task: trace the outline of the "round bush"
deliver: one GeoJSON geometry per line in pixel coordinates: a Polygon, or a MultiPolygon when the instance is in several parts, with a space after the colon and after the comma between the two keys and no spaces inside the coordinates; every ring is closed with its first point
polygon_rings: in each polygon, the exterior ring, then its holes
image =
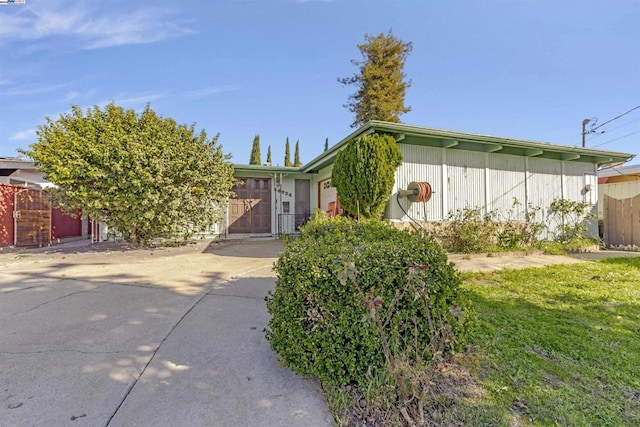
{"type": "Polygon", "coordinates": [[[385,360],[379,328],[370,315],[373,301],[381,319],[386,320],[390,309],[392,313],[384,329],[392,352],[406,359],[430,360],[436,355],[432,340],[442,338],[444,343],[437,353],[452,353],[463,344],[473,319],[468,301],[459,288],[461,282],[441,247],[432,238],[396,229],[385,223],[375,220],[356,221],[345,218],[321,218],[308,223],[303,229],[300,237],[288,241],[276,264],[277,279],[275,290],[266,297],[268,311],[272,316],[266,331],[266,337],[283,364],[300,374],[314,375],[324,383],[339,385],[363,383],[368,371],[383,367],[385,360]],[[424,290],[420,295],[407,291],[409,278],[416,268],[427,264],[428,268],[419,271],[424,290]]]}

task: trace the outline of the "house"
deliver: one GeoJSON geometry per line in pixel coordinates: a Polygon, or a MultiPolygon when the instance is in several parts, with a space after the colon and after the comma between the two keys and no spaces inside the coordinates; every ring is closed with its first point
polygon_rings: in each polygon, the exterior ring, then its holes
{"type": "Polygon", "coordinates": [[[41,188],[45,187],[48,183],[43,174],[36,169],[31,161],[26,160],[21,157],[0,157],[0,184],[5,184],[26,187],[34,187],[41,188]]]}
{"type": "MultiPolygon", "coordinates": [[[[353,139],[372,133],[390,134],[395,138],[404,158],[402,165],[396,171],[394,188],[384,216],[401,227],[413,222],[426,224],[445,221],[450,213],[467,208],[479,208],[484,213],[495,211],[499,217],[523,218],[528,211],[535,212],[537,221],[549,223],[548,209],[553,200],[559,198],[587,202],[595,207],[598,200],[597,171],[602,164],[623,163],[634,157],[630,154],[517,139],[491,136],[376,121],[371,121],[355,131],[331,148],[300,168],[251,165],[235,165],[235,176],[243,182],[235,188],[236,198],[229,201],[229,208],[224,222],[218,230],[222,238],[264,237],[292,233],[305,223],[317,208],[333,214],[338,204],[335,188],[331,186],[331,171],[337,153],[353,139]],[[433,190],[432,198],[425,202],[412,202],[406,197],[399,197],[412,182],[428,182],[433,190]]],[[[594,222],[590,227],[593,234],[597,234],[597,226],[594,222]]]]}
{"type": "Polygon", "coordinates": [[[51,206],[47,197],[43,190],[51,185],[45,178],[42,173],[37,170],[32,162],[19,157],[0,157],[0,246],[29,246],[50,244],[52,240],[87,237],[89,233],[89,227],[87,221],[82,219],[79,212],[72,216],[66,214],[63,210],[51,206]]]}
{"type": "Polygon", "coordinates": [[[628,166],[619,166],[598,170],[598,218],[602,220],[603,228],[603,240],[608,247],[617,247],[629,249],[640,249],[640,165],[632,165],[628,166]]]}

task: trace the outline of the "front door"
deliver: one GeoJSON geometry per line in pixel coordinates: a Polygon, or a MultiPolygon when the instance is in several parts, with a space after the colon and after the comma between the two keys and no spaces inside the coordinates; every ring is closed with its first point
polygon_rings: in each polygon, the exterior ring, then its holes
{"type": "Polygon", "coordinates": [[[229,200],[229,233],[241,234],[242,233],[271,233],[271,179],[267,178],[239,178],[242,182],[236,185],[233,190],[237,197],[229,200]]]}
{"type": "Polygon", "coordinates": [[[310,180],[302,179],[295,179],[295,229],[297,230],[309,220],[310,216],[310,180]]]}
{"type": "Polygon", "coordinates": [[[40,190],[30,189],[25,189],[15,193],[14,208],[15,227],[14,244],[17,246],[37,246],[48,245],[51,240],[51,209],[50,204],[44,192],[40,190]]]}

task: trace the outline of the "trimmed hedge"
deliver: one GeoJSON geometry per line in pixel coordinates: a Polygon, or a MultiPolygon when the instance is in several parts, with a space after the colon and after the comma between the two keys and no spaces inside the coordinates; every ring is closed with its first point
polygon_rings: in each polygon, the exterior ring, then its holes
{"type": "Polygon", "coordinates": [[[396,229],[385,223],[374,220],[355,221],[347,218],[321,218],[308,223],[303,229],[300,237],[288,241],[276,264],[277,279],[275,290],[266,297],[268,311],[272,317],[265,332],[271,346],[283,364],[300,374],[315,375],[322,383],[338,385],[363,383],[369,370],[382,368],[386,362],[379,330],[371,318],[370,306],[374,300],[381,318],[386,319],[389,309],[393,311],[385,331],[392,352],[406,360],[428,360],[457,350],[464,342],[474,318],[467,299],[460,290],[460,280],[441,247],[432,238],[396,229]],[[420,269],[420,279],[425,287],[425,293],[408,292],[408,279],[414,270],[411,266],[426,264],[428,269],[420,269]],[[449,331],[441,349],[435,353],[432,339],[445,330],[449,331]]]}

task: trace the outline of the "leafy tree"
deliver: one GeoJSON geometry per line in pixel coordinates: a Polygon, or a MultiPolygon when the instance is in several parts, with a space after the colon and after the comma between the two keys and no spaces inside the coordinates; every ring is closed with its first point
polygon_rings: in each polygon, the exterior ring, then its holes
{"type": "Polygon", "coordinates": [[[255,165],[260,165],[262,164],[261,160],[260,147],[260,139],[259,135],[255,135],[251,152],[249,165],[250,164],[255,165]]]}
{"type": "Polygon", "coordinates": [[[405,81],[404,67],[406,58],[413,48],[411,42],[406,43],[395,37],[390,30],[388,34],[381,33],[377,36],[365,35],[365,43],[357,46],[362,55],[362,61],[352,60],[352,64],[359,67],[359,72],[350,77],[338,79],[343,85],[356,85],[357,91],[349,97],[349,102],[343,105],[356,115],[351,127],[357,127],[371,120],[378,120],[390,122],[400,122],[399,115],[410,111],[410,107],[405,106],[405,91],[412,83],[405,81]]]}
{"type": "Polygon", "coordinates": [[[128,240],[143,244],[157,237],[187,237],[196,232],[205,231],[220,219],[234,184],[233,167],[217,142],[218,135],[209,139],[205,132],[196,133],[193,126],[178,124],[173,119],[160,117],[148,106],[140,114],[109,103],[103,110],[96,106],[85,111],[74,104],[70,113],[64,114],[54,121],[47,117],[44,125],[39,126],[37,133],[38,141],[25,154],[32,158],[35,164],[58,188],[53,190],[53,195],[58,203],[67,210],[80,209],[91,217],[102,221],[122,234],[128,240]]]}
{"type": "Polygon", "coordinates": [[[266,163],[270,165],[272,161],[271,156],[271,149],[269,144],[267,154],[266,163]]]}
{"type": "Polygon", "coordinates": [[[391,193],[395,179],[395,170],[402,164],[402,154],[392,136],[373,134],[361,137],[348,143],[347,147],[338,153],[333,167],[331,181],[337,192],[340,205],[344,210],[353,215],[357,214],[365,218],[380,218],[391,193]]]}
{"type": "Polygon", "coordinates": [[[288,136],[286,140],[285,151],[284,166],[288,167],[292,166],[292,163],[290,157],[290,147],[289,140],[288,136]]]}
{"type": "Polygon", "coordinates": [[[326,152],[328,150],[329,146],[328,138],[325,139],[324,150],[326,152]]]}
{"type": "Polygon", "coordinates": [[[298,167],[300,167],[302,164],[300,159],[299,146],[299,139],[296,143],[295,147],[294,162],[293,166],[298,167]]]}

